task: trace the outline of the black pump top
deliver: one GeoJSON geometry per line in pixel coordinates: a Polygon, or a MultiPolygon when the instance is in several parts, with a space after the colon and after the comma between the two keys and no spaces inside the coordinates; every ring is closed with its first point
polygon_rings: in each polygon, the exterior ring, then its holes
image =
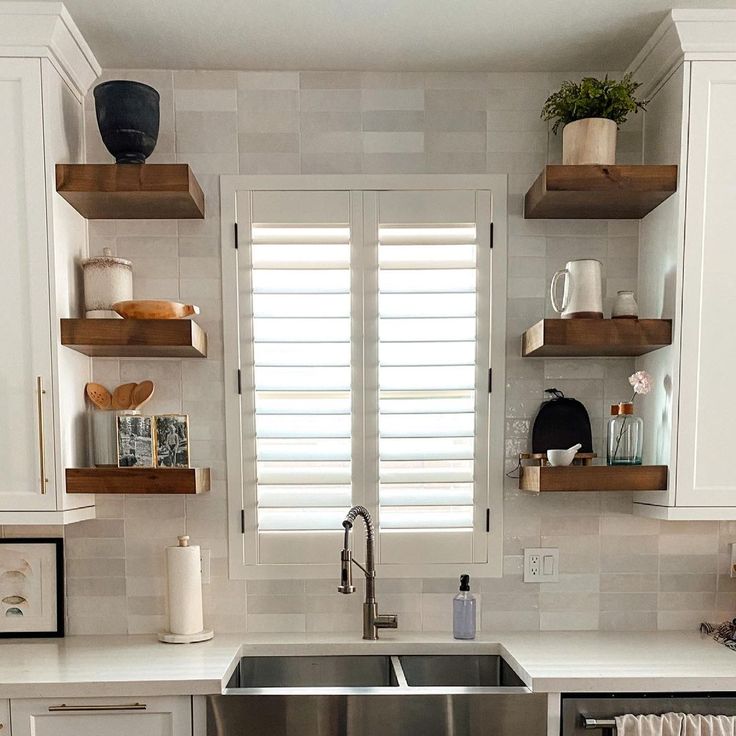
{"type": "Polygon", "coordinates": [[[460,576],[460,586],[459,591],[470,591],[470,577],[467,573],[460,576]]]}

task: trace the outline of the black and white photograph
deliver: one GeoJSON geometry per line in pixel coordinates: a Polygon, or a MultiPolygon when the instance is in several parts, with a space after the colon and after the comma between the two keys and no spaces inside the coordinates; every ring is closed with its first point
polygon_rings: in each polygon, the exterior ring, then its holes
{"type": "Polygon", "coordinates": [[[156,466],[162,468],[189,468],[189,438],[188,415],[158,415],[154,417],[156,444],[156,466]]]}
{"type": "Polygon", "coordinates": [[[117,433],[118,467],[155,467],[154,458],[153,425],[151,416],[129,415],[117,416],[117,433]]]}

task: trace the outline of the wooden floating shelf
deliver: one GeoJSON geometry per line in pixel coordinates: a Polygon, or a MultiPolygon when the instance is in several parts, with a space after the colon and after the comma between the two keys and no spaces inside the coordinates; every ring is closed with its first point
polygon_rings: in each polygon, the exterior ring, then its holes
{"type": "Polygon", "coordinates": [[[638,356],[672,344],[672,320],[649,319],[543,319],[523,333],[521,350],[523,357],[573,357],[588,356],[609,357],[638,356]]]}
{"type": "Polygon", "coordinates": [[[203,219],[205,210],[204,194],[188,164],[56,164],[56,191],[87,219],[203,219]]]}
{"type": "Polygon", "coordinates": [[[677,165],[672,165],[547,165],[525,196],[524,218],[529,219],[641,219],[674,193],[677,188],[677,165]]]}
{"type": "Polygon", "coordinates": [[[210,468],[181,469],[177,468],[139,468],[93,467],[91,468],[66,468],[66,493],[111,494],[164,494],[183,495],[204,493],[210,491],[210,468]]]}
{"type": "Polygon", "coordinates": [[[618,466],[592,465],[559,467],[545,466],[522,466],[519,482],[520,490],[537,493],[544,492],[618,491],[661,491],[667,489],[668,466],[618,466]]]}
{"type": "Polygon", "coordinates": [[[93,319],[61,319],[61,344],[84,354],[95,357],[207,357],[207,335],[197,323],[187,319],[175,320],[93,319]]]}

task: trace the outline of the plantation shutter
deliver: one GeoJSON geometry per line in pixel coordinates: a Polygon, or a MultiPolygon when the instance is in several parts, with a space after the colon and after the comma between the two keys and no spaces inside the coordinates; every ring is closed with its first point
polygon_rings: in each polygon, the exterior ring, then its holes
{"type": "Polygon", "coordinates": [[[293,192],[256,192],[252,194],[250,238],[251,267],[252,349],[256,468],[254,514],[257,531],[257,559],[263,563],[325,562],[339,553],[341,522],[352,503],[351,388],[351,346],[352,340],[350,195],[346,192],[293,192]]]}
{"type": "Polygon", "coordinates": [[[239,264],[240,359],[242,370],[241,420],[243,456],[244,558],[246,565],[336,565],[342,541],[341,521],[352,504],[364,504],[377,520],[379,565],[484,563],[489,560],[486,527],[488,496],[488,386],[490,311],[490,191],[261,191],[246,192],[239,202],[239,226],[242,230],[239,264]]]}
{"type": "Polygon", "coordinates": [[[487,551],[484,536],[487,478],[488,362],[490,194],[465,191],[435,191],[431,192],[380,192],[372,219],[377,237],[375,298],[377,357],[377,465],[380,560],[382,564],[432,562],[456,563],[485,562],[487,551]]]}

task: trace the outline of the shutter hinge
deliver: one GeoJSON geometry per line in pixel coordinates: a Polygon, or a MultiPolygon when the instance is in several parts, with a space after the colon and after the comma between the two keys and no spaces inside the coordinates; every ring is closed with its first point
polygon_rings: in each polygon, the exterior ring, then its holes
{"type": "Polygon", "coordinates": [[[486,508],[486,532],[490,534],[491,525],[490,527],[491,517],[490,508],[486,508]]]}
{"type": "Polygon", "coordinates": [[[488,392],[492,394],[492,387],[493,383],[492,378],[492,368],[489,368],[488,375],[488,392]]]}
{"type": "Polygon", "coordinates": [[[238,226],[238,224],[236,221],[234,224],[234,231],[235,241],[234,245],[235,249],[238,249],[239,247],[238,226]]]}
{"type": "Polygon", "coordinates": [[[240,396],[242,393],[242,373],[241,369],[237,369],[237,392],[240,396]]]}
{"type": "Polygon", "coordinates": [[[241,509],[240,517],[241,519],[241,534],[245,534],[245,510],[241,509]]]}
{"type": "Polygon", "coordinates": [[[489,236],[490,248],[493,249],[494,245],[494,224],[492,221],[490,224],[489,231],[490,229],[489,236]]]}

